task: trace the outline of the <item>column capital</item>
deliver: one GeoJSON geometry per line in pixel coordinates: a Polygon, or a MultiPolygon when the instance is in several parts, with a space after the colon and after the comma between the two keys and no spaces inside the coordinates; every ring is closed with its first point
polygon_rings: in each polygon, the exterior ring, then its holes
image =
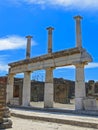
{"type": "Polygon", "coordinates": [[[33,36],[29,35],[27,35],[26,38],[33,38],[33,36]]]}
{"type": "Polygon", "coordinates": [[[32,73],[32,71],[25,71],[22,73],[32,73]]]}
{"type": "Polygon", "coordinates": [[[17,74],[14,73],[10,73],[6,76],[10,77],[8,76],[13,76],[17,74]]]}
{"type": "Polygon", "coordinates": [[[75,16],[74,17],[75,20],[79,20],[83,19],[83,17],[79,15],[75,16]]]}
{"type": "Polygon", "coordinates": [[[50,31],[54,30],[54,28],[50,26],[50,27],[45,28],[50,31]]]}
{"type": "Polygon", "coordinates": [[[74,62],[73,65],[77,67],[84,68],[84,66],[88,64],[89,63],[83,62],[74,62]]]}
{"type": "Polygon", "coordinates": [[[55,67],[48,67],[50,68],[45,68],[45,70],[50,70],[50,71],[55,69],[55,67]]]}

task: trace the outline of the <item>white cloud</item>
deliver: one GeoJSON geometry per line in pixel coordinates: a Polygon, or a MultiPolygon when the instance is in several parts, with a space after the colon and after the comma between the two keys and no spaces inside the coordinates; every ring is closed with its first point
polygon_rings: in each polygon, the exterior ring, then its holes
{"type": "MultiPolygon", "coordinates": [[[[87,63],[89,64],[85,66],[85,69],[98,68],[98,62],[94,62],[92,63],[87,63]]],[[[55,69],[75,69],[75,66],[73,65],[71,66],[58,67],[55,69]]]]}
{"type": "Polygon", "coordinates": [[[55,69],[72,69],[76,68],[72,65],[70,66],[68,66],[58,67],[55,69]]]}
{"type": "Polygon", "coordinates": [[[60,6],[67,8],[81,9],[85,9],[94,8],[95,9],[96,8],[97,10],[98,6],[98,0],[23,0],[26,2],[30,4],[35,4],[44,5],[48,6],[46,5],[60,6]]]}
{"type": "Polygon", "coordinates": [[[8,65],[2,64],[0,64],[0,73],[1,71],[8,72],[8,65]]]}
{"type": "MultiPolygon", "coordinates": [[[[26,38],[14,35],[10,36],[7,36],[3,38],[0,38],[0,50],[7,50],[16,49],[25,48],[26,46],[26,38]]],[[[36,44],[33,40],[32,43],[34,46],[36,44]]]]}
{"type": "Polygon", "coordinates": [[[87,64],[85,68],[88,69],[94,68],[98,68],[98,62],[93,62],[95,63],[89,63],[88,66],[87,64]]]}

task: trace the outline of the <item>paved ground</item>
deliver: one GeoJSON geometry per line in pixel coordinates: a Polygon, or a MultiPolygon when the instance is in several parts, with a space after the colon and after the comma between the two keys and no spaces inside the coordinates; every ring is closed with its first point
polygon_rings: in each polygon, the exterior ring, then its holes
{"type": "Polygon", "coordinates": [[[13,128],[7,129],[10,130],[94,130],[96,129],[88,128],[80,127],[68,125],[61,124],[48,122],[38,121],[24,119],[13,117],[11,118],[13,122],[13,128]]]}
{"type": "Polygon", "coordinates": [[[94,128],[97,128],[98,130],[98,116],[95,117],[78,115],[69,113],[52,112],[39,111],[23,109],[22,109],[17,108],[11,109],[11,112],[14,117],[12,117],[13,123],[14,123],[13,128],[13,130],[14,130],[15,127],[15,130],[27,130],[25,129],[32,130],[66,130],[64,129],[71,130],[89,130],[91,129],[89,128],[93,128],[91,130],[94,130],[94,128]],[[83,127],[78,127],[81,126],[83,127]],[[88,128],[83,128],[86,127],[88,128]],[[45,122],[46,121],[48,122],[45,122]],[[71,126],[72,125],[74,126],[71,126]]]}
{"type": "MultiPolygon", "coordinates": [[[[58,108],[65,109],[74,110],[75,108],[75,100],[73,99],[71,99],[69,104],[63,104],[54,102],[53,106],[54,104],[54,108],[58,108]]],[[[31,102],[30,105],[34,107],[43,108],[44,108],[44,102],[31,102]]],[[[98,100],[96,102],[98,107],[98,100]]]]}
{"type": "MultiPolygon", "coordinates": [[[[54,102],[53,106],[54,104],[54,108],[58,108],[67,109],[74,110],[75,108],[75,104],[74,106],[75,102],[74,104],[74,99],[72,100],[70,100],[70,104],[63,104],[54,102]]],[[[40,108],[44,108],[44,102],[43,101],[39,102],[41,101],[37,102],[30,102],[30,104],[31,106],[40,108]]]]}
{"type": "Polygon", "coordinates": [[[94,117],[92,117],[84,115],[79,115],[68,113],[53,112],[44,112],[32,110],[21,109],[17,109],[15,108],[14,110],[14,108],[10,110],[12,112],[10,113],[15,113],[17,116],[19,114],[21,118],[21,115],[23,115],[22,118],[24,115],[24,119],[26,116],[26,118],[33,119],[33,117],[38,117],[40,120],[40,117],[51,119],[51,118],[54,119],[59,119],[63,120],[61,119],[72,121],[72,120],[77,121],[83,122],[82,121],[93,123],[98,123],[98,116],[94,117]],[[30,117],[32,118],[29,118],[30,117]]]}
{"type": "MultiPolygon", "coordinates": [[[[11,109],[11,113],[16,113],[14,114],[18,115],[16,114],[25,115],[25,120],[22,115],[22,118],[17,117],[13,117],[12,115],[11,119],[13,122],[13,128],[7,129],[10,130],[95,130],[94,128],[82,127],[78,126],[78,124],[76,126],[64,124],[65,123],[58,123],[48,122],[41,120],[37,121],[39,120],[33,120],[33,118],[28,119],[27,117],[31,116],[47,118],[47,117],[49,118],[53,118],[51,119],[56,118],[60,119],[69,120],[71,123],[71,119],[72,121],[76,121],[78,123],[78,122],[95,123],[97,124],[98,122],[98,117],[83,116],[75,115],[66,113],[64,114],[65,113],[60,114],[62,113],[57,113],[45,112],[26,110],[11,109]]],[[[73,110],[74,108],[74,101],[72,101],[71,104],[63,104],[55,103],[54,106],[56,108],[68,109],[73,110]]],[[[43,108],[44,105],[43,102],[31,102],[32,106],[35,106],[39,108],[43,108]]]]}

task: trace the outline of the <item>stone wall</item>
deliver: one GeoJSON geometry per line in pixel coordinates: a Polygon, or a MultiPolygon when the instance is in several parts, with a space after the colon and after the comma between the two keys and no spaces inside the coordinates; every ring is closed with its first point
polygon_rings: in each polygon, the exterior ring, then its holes
{"type": "MultiPolygon", "coordinates": [[[[69,103],[69,99],[74,98],[75,88],[75,82],[70,80],[66,80],[62,78],[54,78],[54,101],[60,103],[69,103]]],[[[35,101],[35,102],[39,101],[43,101],[44,99],[44,82],[36,81],[32,80],[31,83],[31,101],[35,101]]],[[[15,78],[14,83],[14,94],[13,92],[14,97],[20,97],[19,103],[21,106],[22,99],[22,95],[23,79],[21,78],[15,78]]],[[[94,83],[94,92],[98,94],[98,82],[93,82],[95,81],[92,80],[88,81],[86,84],[85,82],[86,86],[86,93],[88,96],[88,92],[91,87],[92,83],[94,83]]],[[[5,82],[6,85],[7,83],[7,77],[0,77],[0,81],[3,82],[1,81],[5,82]]]]}

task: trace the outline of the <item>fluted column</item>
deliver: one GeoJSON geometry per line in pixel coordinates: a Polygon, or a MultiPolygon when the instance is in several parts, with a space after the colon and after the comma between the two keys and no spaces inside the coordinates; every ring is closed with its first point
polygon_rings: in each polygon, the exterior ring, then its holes
{"type": "Polygon", "coordinates": [[[74,65],[76,66],[76,75],[75,88],[75,109],[78,110],[83,110],[84,106],[83,108],[83,100],[86,96],[85,83],[84,70],[84,64],[82,63],[74,65]]]}
{"type": "Polygon", "coordinates": [[[80,16],[75,16],[74,18],[76,21],[76,47],[77,47],[81,48],[82,46],[82,40],[81,27],[81,19],[84,19],[80,16]]]}
{"type": "Polygon", "coordinates": [[[30,76],[31,72],[24,72],[24,78],[23,83],[23,87],[22,100],[22,106],[26,106],[30,105],[30,101],[31,89],[31,81],[30,76]]]}
{"type": "Polygon", "coordinates": [[[52,108],[53,107],[54,93],[53,80],[53,68],[47,68],[46,71],[45,86],[44,91],[44,107],[47,108],[52,108]]]}

